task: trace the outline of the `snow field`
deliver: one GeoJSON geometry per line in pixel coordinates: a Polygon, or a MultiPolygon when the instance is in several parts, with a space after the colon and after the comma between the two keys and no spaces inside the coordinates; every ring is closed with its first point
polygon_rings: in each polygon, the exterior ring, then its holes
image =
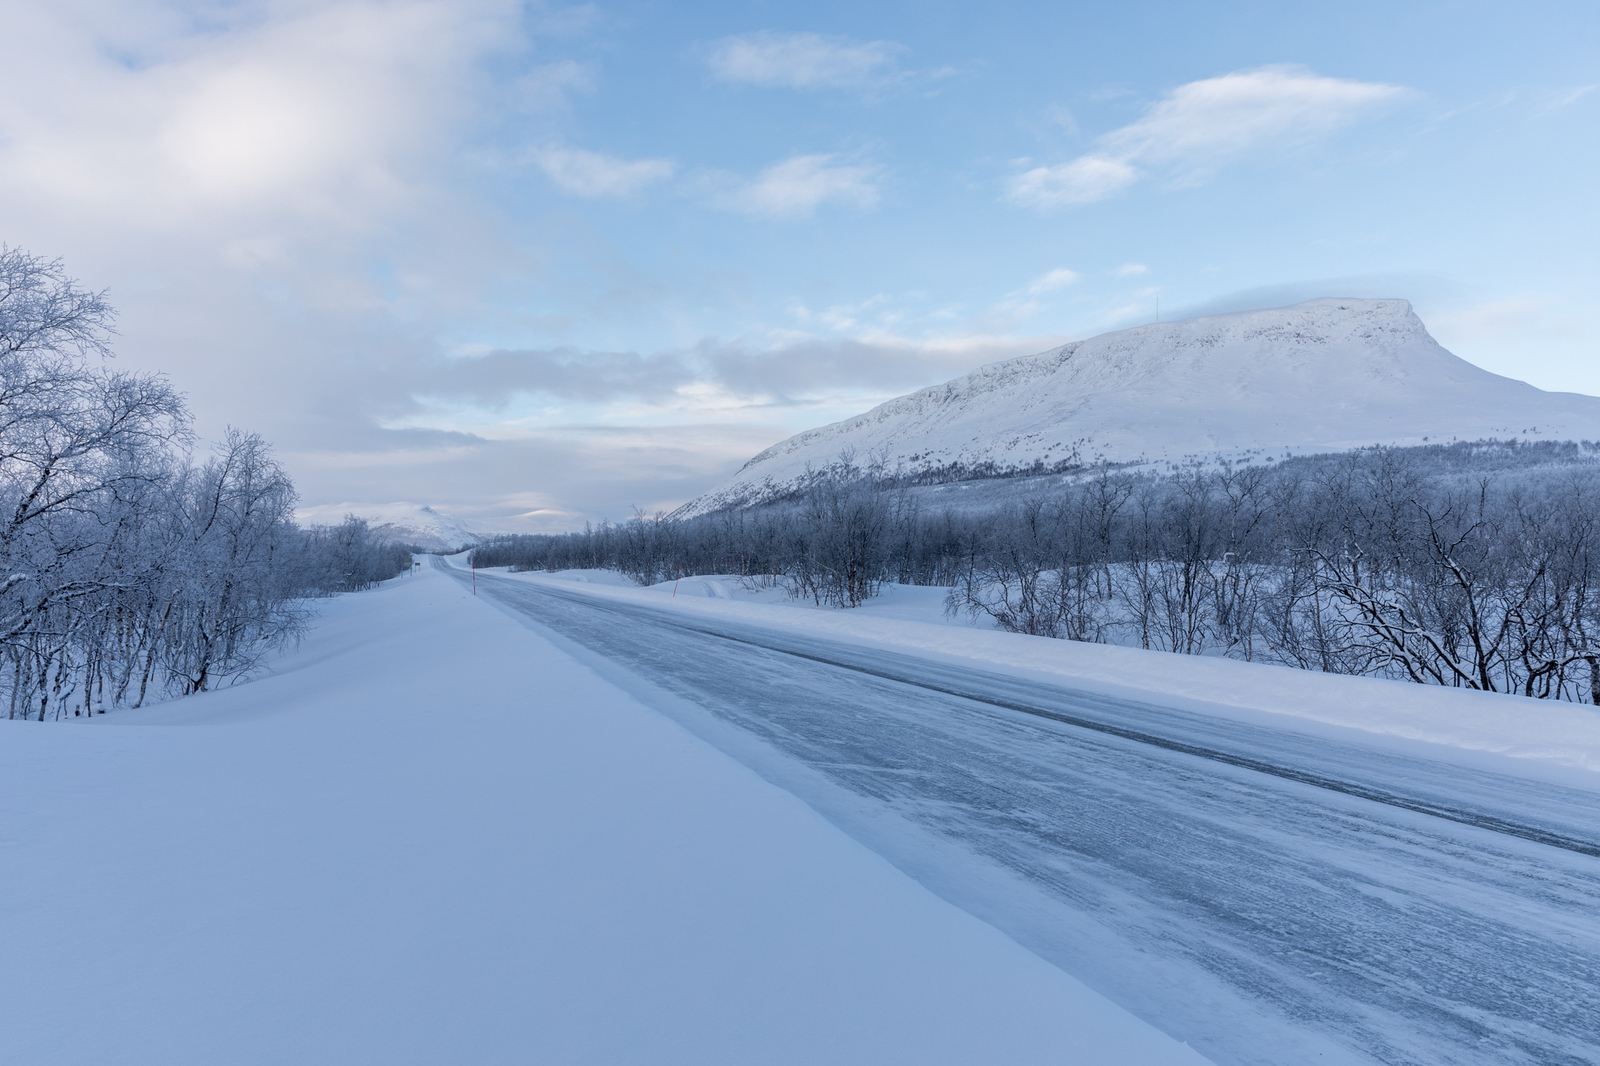
{"type": "Polygon", "coordinates": [[[790,796],[619,691],[437,572],[427,571],[327,603],[313,634],[260,681],[146,710],[64,725],[5,722],[0,761],[9,810],[0,844],[6,1022],[0,1029],[0,1061],[17,1064],[160,1063],[1199,1063],[1205,1061],[967,914],[941,901],[790,796]]]}

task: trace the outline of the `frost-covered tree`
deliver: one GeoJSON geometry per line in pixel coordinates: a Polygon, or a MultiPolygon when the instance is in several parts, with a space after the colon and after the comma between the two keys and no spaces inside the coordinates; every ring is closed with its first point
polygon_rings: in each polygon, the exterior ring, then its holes
{"type": "Polygon", "coordinates": [[[1374,448],[1263,465],[1198,464],[1161,473],[1097,469],[1028,482],[1003,505],[960,510],[917,503],[925,484],[843,456],[827,470],[812,471],[787,499],[675,521],[660,515],[571,534],[504,538],[474,551],[476,565],[543,569],[611,566],[646,584],[677,574],[730,574],[787,588],[791,595],[839,607],[858,606],[885,581],[948,587],[948,606],[1013,632],[1276,662],[1311,669],[1600,703],[1600,444],[1478,442],[1408,449],[1374,448]]]}
{"type": "Polygon", "coordinates": [[[402,551],[374,542],[363,526],[352,539],[299,530],[293,522],[294,488],[260,437],[231,429],[209,460],[191,463],[189,418],[179,394],[158,374],[121,371],[108,367],[114,315],[103,294],[84,289],[66,275],[60,263],[0,245],[0,687],[10,717],[48,718],[87,714],[165,694],[194,693],[249,672],[267,651],[300,632],[306,596],[363,587],[400,571],[402,551]]]}

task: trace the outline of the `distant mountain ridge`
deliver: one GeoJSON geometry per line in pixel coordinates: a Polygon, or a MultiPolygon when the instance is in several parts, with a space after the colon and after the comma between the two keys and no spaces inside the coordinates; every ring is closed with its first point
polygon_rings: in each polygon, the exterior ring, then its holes
{"type": "Polygon", "coordinates": [[[1111,463],[1154,463],[1266,453],[1335,451],[1370,445],[1487,439],[1600,440],[1600,397],[1546,391],[1478,368],[1440,347],[1405,301],[1327,298],[1275,309],[1216,315],[1113,332],[1033,355],[990,364],[962,377],[887,402],[861,415],[796,435],[756,455],[734,477],[676,512],[686,516],[783,497],[851,449],[859,466],[871,460],[913,476],[945,471],[967,476],[1111,463]]]}
{"type": "Polygon", "coordinates": [[[459,518],[429,506],[399,502],[386,504],[341,503],[316,506],[299,510],[295,518],[303,525],[336,525],[348,514],[366,519],[372,532],[379,537],[397,543],[413,545],[428,551],[450,551],[481,543],[485,535],[473,529],[459,518]]]}

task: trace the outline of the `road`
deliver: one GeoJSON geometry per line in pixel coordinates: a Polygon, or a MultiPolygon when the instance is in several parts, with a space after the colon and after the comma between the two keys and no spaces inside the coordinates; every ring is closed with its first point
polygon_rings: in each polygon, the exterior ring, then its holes
{"type": "Polygon", "coordinates": [[[791,791],[927,885],[1220,1063],[1359,1062],[1450,1064],[1600,1063],[1600,795],[1362,747],[787,633],[719,622],[480,571],[478,595],[561,643],[633,692],[791,791]]]}

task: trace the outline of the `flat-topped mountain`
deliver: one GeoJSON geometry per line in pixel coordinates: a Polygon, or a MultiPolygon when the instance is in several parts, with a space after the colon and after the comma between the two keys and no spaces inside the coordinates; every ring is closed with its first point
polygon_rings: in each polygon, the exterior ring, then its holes
{"type": "Polygon", "coordinates": [[[1326,299],[1276,309],[1209,316],[1112,332],[1035,355],[990,364],[960,378],[892,400],[854,418],[798,434],[754,456],[732,479],[679,510],[684,516],[781,497],[852,449],[858,465],[877,460],[906,474],[939,477],[995,476],[1103,463],[1145,463],[1266,453],[1337,451],[1380,443],[1399,445],[1490,438],[1600,440],[1600,397],[1550,392],[1477,368],[1438,345],[1405,300],[1326,299]]]}

